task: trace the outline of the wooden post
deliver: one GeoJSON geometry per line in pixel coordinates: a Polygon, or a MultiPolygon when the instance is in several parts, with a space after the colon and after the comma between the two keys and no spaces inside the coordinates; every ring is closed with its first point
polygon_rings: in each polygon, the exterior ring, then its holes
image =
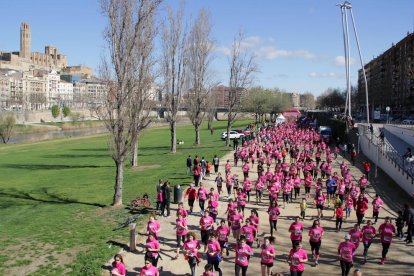
{"type": "Polygon", "coordinates": [[[130,251],[132,252],[136,250],[136,223],[133,223],[129,225],[130,237],[130,243],[129,248],[130,246],[130,251]]]}

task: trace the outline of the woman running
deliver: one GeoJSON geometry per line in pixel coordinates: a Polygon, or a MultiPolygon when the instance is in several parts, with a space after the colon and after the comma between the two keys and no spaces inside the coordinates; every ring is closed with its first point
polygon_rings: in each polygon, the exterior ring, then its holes
{"type": "Polygon", "coordinates": [[[156,240],[154,234],[149,234],[148,238],[145,245],[146,250],[145,257],[146,260],[150,260],[153,266],[156,267],[157,267],[158,262],[159,258],[160,246],[159,242],[156,240]]]}
{"type": "Polygon", "coordinates": [[[380,225],[378,231],[380,235],[380,239],[382,244],[382,258],[380,262],[381,265],[383,265],[386,259],[386,256],[388,252],[390,246],[392,242],[392,239],[393,235],[396,231],[394,225],[391,224],[391,220],[390,217],[386,217],[384,223],[380,225]]]}
{"type": "Polygon", "coordinates": [[[251,221],[249,217],[245,220],[245,224],[241,229],[241,235],[245,237],[246,239],[246,244],[252,247],[254,240],[254,236],[255,228],[251,225],[251,221]]]}
{"type": "Polygon", "coordinates": [[[351,241],[350,243],[351,236],[348,234],[346,234],[344,240],[345,238],[345,241],[340,243],[338,247],[338,255],[339,257],[342,274],[340,275],[344,276],[348,276],[349,273],[353,263],[354,252],[355,250],[355,246],[351,241]]]}
{"type": "Polygon", "coordinates": [[[262,276],[268,276],[272,275],[273,259],[274,261],[275,254],[276,256],[274,247],[271,243],[271,238],[267,237],[265,237],[261,246],[261,268],[262,276]]]}
{"type": "Polygon", "coordinates": [[[208,212],[205,212],[202,218],[200,219],[199,224],[201,228],[201,239],[204,245],[204,253],[206,250],[206,248],[209,237],[213,229],[213,227],[214,221],[212,217],[210,217],[208,212]]]}
{"type": "Polygon", "coordinates": [[[200,210],[200,214],[202,217],[205,210],[205,202],[207,199],[207,191],[205,187],[204,186],[203,182],[200,182],[200,187],[199,187],[197,192],[197,196],[199,203],[200,210]]]}
{"type": "Polygon", "coordinates": [[[317,266],[320,255],[319,252],[321,245],[321,240],[324,233],[324,230],[321,226],[320,228],[320,224],[319,220],[315,220],[309,232],[311,249],[314,262],[315,262],[315,266],[317,266]]]}
{"type": "Polygon", "coordinates": [[[158,240],[158,234],[160,230],[160,223],[156,220],[155,216],[150,216],[147,225],[147,233],[148,235],[152,234],[156,240],[157,238],[158,240]]]}
{"type": "Polygon", "coordinates": [[[349,234],[351,237],[351,241],[355,246],[355,251],[356,251],[360,244],[361,239],[362,237],[362,233],[360,229],[360,225],[358,223],[354,225],[354,228],[350,229],[349,234]]]}
{"type": "Polygon", "coordinates": [[[187,221],[185,217],[184,219],[181,213],[179,213],[177,214],[176,225],[176,235],[177,247],[175,259],[177,259],[179,256],[179,252],[181,245],[181,241],[184,245],[186,235],[187,233],[187,221]]]}
{"type": "Polygon", "coordinates": [[[253,255],[253,251],[250,246],[246,245],[246,240],[244,236],[241,236],[238,240],[236,245],[235,246],[236,257],[235,264],[235,274],[236,276],[240,276],[240,270],[242,276],[246,276],[249,263],[249,256],[253,255]]]}
{"type": "Polygon", "coordinates": [[[322,190],[320,190],[316,193],[315,198],[315,202],[317,209],[318,215],[318,219],[322,218],[323,216],[323,212],[326,200],[326,196],[324,195],[322,190]]]}
{"type": "Polygon", "coordinates": [[[139,276],[159,276],[159,271],[157,267],[152,265],[151,261],[147,259],[145,259],[145,263],[144,267],[141,268],[139,276]]]}
{"type": "Polygon", "coordinates": [[[273,238],[273,230],[277,231],[277,223],[280,213],[278,206],[278,203],[274,201],[271,204],[267,211],[269,215],[270,233],[273,238]]]}
{"type": "Polygon", "coordinates": [[[368,250],[376,234],[376,230],[372,225],[372,224],[371,220],[368,220],[366,225],[362,228],[362,240],[364,247],[363,258],[364,256],[363,264],[365,264],[367,260],[368,250]]]}
{"type": "Polygon", "coordinates": [[[292,248],[289,253],[288,260],[289,265],[290,263],[290,270],[291,276],[300,276],[303,274],[304,270],[304,263],[308,261],[308,256],[306,251],[302,249],[302,245],[300,241],[295,241],[292,248]]]}
{"type": "Polygon", "coordinates": [[[249,218],[251,222],[251,225],[254,229],[254,237],[257,243],[257,247],[261,246],[260,245],[260,243],[258,237],[260,221],[260,219],[257,211],[253,209],[252,211],[251,209],[251,214],[249,218]]]}
{"type": "Polygon", "coordinates": [[[218,173],[217,177],[216,177],[215,181],[219,195],[220,194],[222,193],[223,179],[221,175],[221,173],[218,173]]]}
{"type": "Polygon", "coordinates": [[[207,258],[208,264],[214,265],[213,266],[215,271],[219,272],[219,276],[222,276],[222,271],[220,267],[219,266],[222,259],[221,258],[220,251],[221,253],[221,247],[219,243],[216,239],[217,239],[217,237],[216,233],[211,233],[209,240],[207,244],[207,258]]]}
{"type": "Polygon", "coordinates": [[[217,239],[218,239],[220,246],[221,250],[220,255],[223,256],[223,252],[225,248],[227,257],[229,255],[228,244],[228,238],[230,234],[230,228],[225,224],[225,220],[223,218],[220,223],[220,225],[216,230],[217,239]]]}
{"type": "Polygon", "coordinates": [[[291,242],[292,240],[292,246],[294,245],[296,241],[300,241],[301,243],[302,239],[303,225],[300,221],[300,217],[298,215],[295,219],[295,222],[292,223],[289,228],[290,236],[291,242]]]}
{"type": "Polygon", "coordinates": [[[122,255],[120,254],[116,254],[114,257],[114,262],[112,263],[111,276],[125,276],[126,274],[125,264],[124,264],[122,255]]]}
{"type": "Polygon", "coordinates": [[[235,208],[234,213],[230,218],[231,224],[231,228],[233,233],[233,237],[237,240],[240,238],[240,234],[241,224],[242,223],[244,219],[242,214],[239,213],[237,209],[236,210],[235,208]]]}
{"type": "Polygon", "coordinates": [[[190,267],[191,275],[191,276],[195,276],[196,274],[196,267],[197,265],[200,261],[198,255],[198,251],[201,247],[198,241],[197,242],[196,234],[193,232],[188,232],[186,238],[187,236],[187,239],[184,244],[183,248],[183,252],[186,260],[187,260],[190,267]]]}

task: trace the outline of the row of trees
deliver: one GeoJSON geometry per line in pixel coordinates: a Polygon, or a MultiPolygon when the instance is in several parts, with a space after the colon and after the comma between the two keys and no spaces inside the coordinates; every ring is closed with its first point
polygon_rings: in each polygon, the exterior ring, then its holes
{"type": "MultiPolygon", "coordinates": [[[[323,93],[317,97],[317,101],[316,104],[319,109],[332,109],[336,110],[337,109],[341,110],[344,109],[346,101],[346,96],[347,92],[346,89],[334,88],[329,88],[323,93]]],[[[354,100],[358,89],[354,86],[352,86],[351,89],[351,98],[354,100]]],[[[353,108],[357,107],[356,106],[355,103],[352,102],[353,108]]]]}
{"type": "MultiPolygon", "coordinates": [[[[159,21],[158,16],[161,0],[101,0],[102,13],[108,19],[104,34],[109,55],[103,59],[100,68],[100,75],[109,88],[105,101],[105,108],[99,109],[99,117],[104,120],[110,133],[110,143],[112,150],[112,157],[116,165],[116,175],[112,205],[121,205],[125,160],[128,153],[132,153],[131,166],[138,165],[138,138],[142,132],[150,123],[149,113],[153,106],[152,88],[158,79],[164,96],[164,105],[167,109],[167,119],[170,126],[171,140],[170,148],[172,153],[176,153],[176,128],[178,111],[185,93],[190,105],[188,112],[196,133],[196,143],[200,143],[200,127],[205,117],[206,112],[210,111],[208,118],[210,124],[212,119],[210,90],[215,84],[210,66],[214,44],[211,34],[211,22],[209,13],[202,9],[192,22],[184,22],[184,6],[183,1],[176,12],[171,8],[167,8],[167,17],[159,21]],[[161,49],[155,49],[155,41],[159,36],[161,49]]],[[[251,83],[253,75],[257,68],[253,55],[248,54],[242,49],[243,35],[239,34],[233,41],[229,62],[229,76],[228,122],[227,131],[229,132],[240,110],[240,101],[236,92],[241,89],[246,89],[251,83]]]]}

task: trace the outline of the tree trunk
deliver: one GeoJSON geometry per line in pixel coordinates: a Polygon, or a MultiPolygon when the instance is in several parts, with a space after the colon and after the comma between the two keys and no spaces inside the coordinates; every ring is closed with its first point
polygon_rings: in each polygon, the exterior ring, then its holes
{"type": "Polygon", "coordinates": [[[133,167],[137,167],[138,165],[138,139],[135,140],[137,141],[133,141],[131,148],[131,166],[133,167]]]}
{"type": "Polygon", "coordinates": [[[195,125],[196,138],[195,142],[198,146],[200,143],[200,125],[198,124],[195,125]]]}
{"type": "Polygon", "coordinates": [[[211,116],[209,114],[208,121],[208,130],[211,130],[212,128],[212,120],[213,120],[211,116]]]}
{"type": "Polygon", "coordinates": [[[231,122],[229,117],[227,125],[227,133],[226,142],[226,146],[230,146],[230,134],[231,122]]]}
{"type": "Polygon", "coordinates": [[[122,194],[123,186],[124,166],[124,160],[119,160],[121,161],[115,161],[116,165],[116,182],[114,188],[115,192],[114,194],[112,206],[118,206],[122,205],[122,194]]]}
{"type": "Polygon", "coordinates": [[[171,151],[172,153],[176,153],[176,122],[174,119],[170,124],[171,140],[171,151]]]}

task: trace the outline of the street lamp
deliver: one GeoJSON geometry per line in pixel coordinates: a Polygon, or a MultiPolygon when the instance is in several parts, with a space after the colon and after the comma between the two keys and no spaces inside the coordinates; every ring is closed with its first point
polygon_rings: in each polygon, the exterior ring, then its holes
{"type": "Polygon", "coordinates": [[[389,124],[389,117],[390,107],[388,106],[386,107],[387,117],[387,124],[389,124]]]}

